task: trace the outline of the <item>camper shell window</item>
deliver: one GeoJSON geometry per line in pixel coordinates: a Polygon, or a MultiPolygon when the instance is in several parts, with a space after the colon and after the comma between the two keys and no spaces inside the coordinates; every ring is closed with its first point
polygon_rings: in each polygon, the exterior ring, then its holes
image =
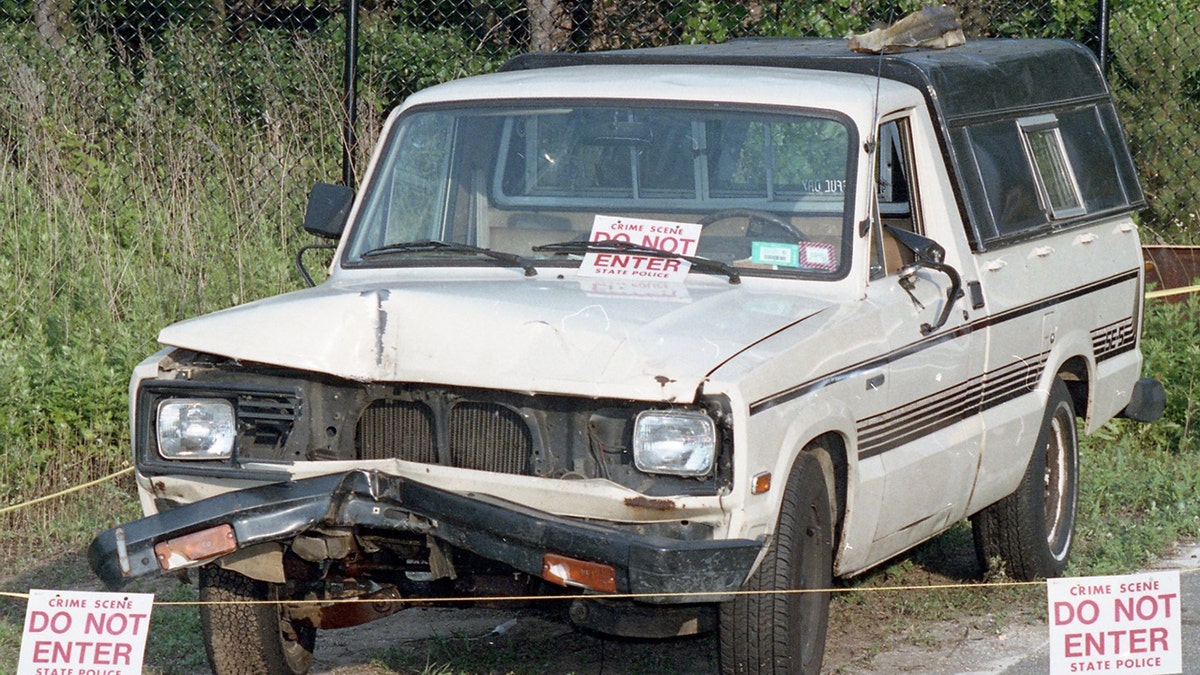
{"type": "Polygon", "coordinates": [[[1073,170],[1064,149],[1057,118],[1054,114],[1018,120],[1026,150],[1032,163],[1038,186],[1038,194],[1053,220],[1083,214],[1084,210],[1073,170]]]}
{"type": "Polygon", "coordinates": [[[997,244],[1019,240],[1086,221],[1092,216],[1123,210],[1140,197],[1140,191],[1114,159],[1118,155],[1105,131],[1105,106],[1090,106],[1066,111],[976,124],[960,130],[956,137],[962,156],[967,157],[964,186],[968,194],[982,195],[985,208],[974,210],[976,231],[984,244],[997,244]]]}

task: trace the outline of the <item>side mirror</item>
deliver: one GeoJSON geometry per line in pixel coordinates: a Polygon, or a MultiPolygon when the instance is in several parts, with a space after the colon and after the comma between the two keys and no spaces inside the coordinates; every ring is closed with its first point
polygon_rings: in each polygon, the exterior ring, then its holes
{"type": "Polygon", "coordinates": [[[940,272],[948,277],[950,281],[945,303],[935,322],[921,324],[920,331],[924,337],[941,328],[948,320],[955,302],[963,296],[961,276],[955,268],[944,263],[945,249],[935,241],[917,233],[885,225],[887,230],[899,243],[912,251],[914,256],[914,262],[900,271],[899,283],[919,305],[912,291],[915,287],[917,269],[922,268],[930,269],[940,272]]]}
{"type": "Polygon", "coordinates": [[[353,189],[345,186],[321,183],[317,183],[313,187],[308,200],[303,226],[305,231],[322,238],[337,239],[341,236],[347,222],[354,195],[353,189]]]}
{"type": "Polygon", "coordinates": [[[945,258],[945,249],[937,242],[920,234],[907,230],[888,225],[884,225],[890,235],[896,239],[900,244],[912,251],[915,259],[920,262],[942,263],[945,258]]]}

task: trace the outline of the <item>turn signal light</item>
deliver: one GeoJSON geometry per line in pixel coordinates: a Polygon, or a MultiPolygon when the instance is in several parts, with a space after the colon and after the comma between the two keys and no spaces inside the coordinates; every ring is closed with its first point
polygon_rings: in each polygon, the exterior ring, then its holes
{"type": "Polygon", "coordinates": [[[159,567],[165,571],[170,571],[237,550],[237,541],[231,525],[223,524],[217,526],[158,543],[154,548],[159,567]]]}
{"type": "Polygon", "coordinates": [[[615,569],[608,565],[578,560],[559,555],[547,553],[543,558],[542,578],[553,583],[563,586],[583,588],[600,592],[615,593],[617,590],[615,569]]]}
{"type": "Polygon", "coordinates": [[[764,472],[753,477],[752,482],[751,493],[755,495],[763,494],[770,491],[772,475],[768,472],[764,472]]]}

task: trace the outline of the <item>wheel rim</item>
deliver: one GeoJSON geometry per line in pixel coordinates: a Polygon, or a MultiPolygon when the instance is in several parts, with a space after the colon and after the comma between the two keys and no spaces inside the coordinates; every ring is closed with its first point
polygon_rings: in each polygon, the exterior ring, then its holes
{"type": "Polygon", "coordinates": [[[281,609],[280,624],[280,638],[283,655],[289,668],[294,672],[303,672],[307,670],[311,661],[311,653],[300,642],[301,638],[297,631],[302,630],[287,618],[285,612],[281,609]]]}
{"type": "Polygon", "coordinates": [[[1071,513],[1074,498],[1073,477],[1075,456],[1073,451],[1074,423],[1070,410],[1064,404],[1056,410],[1050,421],[1049,431],[1045,449],[1045,468],[1043,480],[1045,511],[1046,538],[1050,553],[1057,560],[1062,560],[1068,551],[1072,530],[1071,513]]]}
{"type": "MultiPolygon", "coordinates": [[[[292,619],[289,611],[283,603],[276,604],[278,617],[278,634],[280,650],[289,672],[298,673],[307,672],[311,664],[312,656],[312,628],[298,623],[292,619]]],[[[273,600],[277,601],[281,600],[281,595],[277,589],[273,589],[270,595],[273,600]]]]}

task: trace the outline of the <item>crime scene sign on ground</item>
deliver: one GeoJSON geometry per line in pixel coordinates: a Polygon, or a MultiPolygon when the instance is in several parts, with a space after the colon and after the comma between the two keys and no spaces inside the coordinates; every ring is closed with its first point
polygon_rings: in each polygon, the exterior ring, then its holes
{"type": "MultiPolygon", "coordinates": [[[[615,241],[648,247],[684,256],[694,256],[702,227],[699,223],[686,223],[596,215],[589,238],[593,242],[615,241]]],[[[673,282],[682,280],[690,268],[690,263],[684,260],[634,254],[589,252],[582,262],[579,274],[585,276],[644,281],[648,280],[673,282]]]]}
{"type": "Polygon", "coordinates": [[[1182,645],[1179,571],[1174,570],[1115,576],[1051,579],[1047,581],[1050,640],[1050,672],[1054,675],[1066,673],[1120,673],[1124,675],[1150,675],[1182,673],[1182,645]]]}
{"type": "Polygon", "coordinates": [[[54,590],[30,590],[17,675],[141,675],[154,594],[85,592],[54,590]]]}

